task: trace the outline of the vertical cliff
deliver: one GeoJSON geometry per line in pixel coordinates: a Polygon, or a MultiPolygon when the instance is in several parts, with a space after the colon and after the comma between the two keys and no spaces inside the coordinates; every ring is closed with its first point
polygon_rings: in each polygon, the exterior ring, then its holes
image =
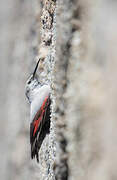
{"type": "Polygon", "coordinates": [[[0,165],[0,179],[11,180],[25,179],[52,180],[96,180],[100,179],[107,180],[112,180],[117,179],[116,167],[117,167],[116,153],[117,145],[116,141],[117,133],[116,129],[117,125],[116,118],[116,104],[117,90],[116,81],[117,53],[116,49],[117,45],[117,38],[116,34],[117,30],[117,2],[104,0],[100,1],[86,0],[59,0],[61,1],[51,0],[27,1],[15,0],[6,2],[2,0],[0,8],[0,21],[1,25],[0,32],[1,36],[0,45],[0,105],[0,158],[2,163],[0,165]],[[38,72],[40,81],[49,83],[51,87],[52,106],[50,134],[46,136],[42,144],[39,154],[39,165],[35,160],[31,161],[30,154],[29,131],[29,107],[25,97],[25,84],[26,80],[31,73],[38,58],[41,58],[41,60],[38,72]]]}

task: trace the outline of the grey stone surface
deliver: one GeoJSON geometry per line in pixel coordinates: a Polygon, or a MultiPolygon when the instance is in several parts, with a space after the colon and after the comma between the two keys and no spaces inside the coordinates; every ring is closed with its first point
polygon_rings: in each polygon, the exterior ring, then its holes
{"type": "Polygon", "coordinates": [[[117,160],[116,156],[117,142],[116,100],[117,94],[116,78],[117,74],[117,34],[117,1],[101,0],[103,1],[79,0],[65,0],[57,1],[57,8],[54,15],[55,5],[55,0],[34,1],[12,0],[2,1],[0,8],[0,84],[0,157],[1,161],[0,166],[0,179],[9,180],[30,180],[34,179],[41,180],[69,180],[112,180],[117,179],[117,160]],[[25,86],[25,81],[33,69],[36,55],[42,58],[40,66],[40,81],[46,81],[51,84],[52,92],[52,114],[50,134],[45,139],[40,150],[40,163],[38,164],[30,159],[29,128],[29,107],[26,101],[24,92],[25,86]],[[43,11],[41,9],[44,2],[43,11]],[[37,24],[41,23],[41,28],[37,24]],[[52,12],[53,16],[49,16],[52,12]]]}
{"type": "Polygon", "coordinates": [[[0,157],[1,161],[0,168],[0,179],[9,180],[28,179],[32,179],[34,171],[35,165],[31,162],[30,157],[29,132],[29,114],[28,103],[26,103],[25,94],[25,82],[30,73],[32,69],[31,65],[35,64],[34,63],[35,52],[32,49],[36,47],[37,39],[35,28],[35,4],[33,1],[9,0],[6,1],[2,0],[0,3],[0,84],[1,82],[0,89],[0,157]]]}

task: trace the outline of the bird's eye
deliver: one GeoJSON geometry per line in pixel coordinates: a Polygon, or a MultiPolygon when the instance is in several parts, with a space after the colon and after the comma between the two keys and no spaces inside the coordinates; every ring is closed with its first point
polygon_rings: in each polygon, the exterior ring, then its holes
{"type": "Polygon", "coordinates": [[[31,81],[32,80],[28,81],[28,84],[32,83],[31,82],[31,81]]]}

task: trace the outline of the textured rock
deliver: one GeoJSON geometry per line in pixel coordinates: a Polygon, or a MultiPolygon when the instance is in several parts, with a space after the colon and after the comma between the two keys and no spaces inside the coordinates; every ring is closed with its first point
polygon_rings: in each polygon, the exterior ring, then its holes
{"type": "Polygon", "coordinates": [[[117,53],[115,52],[116,42],[116,32],[117,26],[116,19],[117,15],[116,10],[116,2],[108,1],[92,2],[94,1],[71,1],[66,0],[58,2],[57,27],[58,35],[57,33],[55,73],[55,82],[56,112],[56,127],[57,137],[56,141],[57,145],[55,168],[55,174],[58,179],[79,179],[83,180],[88,179],[92,180],[96,179],[116,179],[117,176],[115,167],[117,162],[115,157],[116,151],[116,107],[116,86],[114,82],[116,75],[116,59],[117,53]]]}
{"type": "Polygon", "coordinates": [[[117,43],[117,2],[104,0],[100,1],[79,0],[62,0],[58,1],[52,0],[28,1],[15,0],[10,2],[1,1],[0,12],[0,18],[1,26],[0,30],[1,36],[0,47],[1,51],[0,55],[1,59],[0,64],[0,80],[1,84],[0,93],[0,112],[1,116],[0,121],[0,158],[2,163],[0,165],[0,179],[11,180],[25,179],[58,180],[99,180],[112,180],[117,179],[117,162],[116,158],[117,140],[116,105],[117,89],[116,85],[117,49],[116,51],[117,43]],[[38,164],[30,159],[29,128],[29,108],[25,101],[24,89],[26,80],[33,69],[35,62],[38,58],[42,58],[39,68],[39,77],[40,81],[50,83],[52,90],[52,113],[50,133],[44,140],[39,153],[40,162],[38,164]]]}

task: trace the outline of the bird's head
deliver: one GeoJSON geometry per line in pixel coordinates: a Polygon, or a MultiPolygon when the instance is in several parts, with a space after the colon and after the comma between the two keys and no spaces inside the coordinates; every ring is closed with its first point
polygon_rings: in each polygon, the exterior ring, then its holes
{"type": "Polygon", "coordinates": [[[34,90],[37,85],[38,87],[39,82],[37,77],[36,74],[36,73],[40,59],[39,59],[34,70],[34,71],[28,79],[26,83],[25,93],[27,98],[28,98],[29,102],[30,100],[30,95],[31,91],[33,91],[34,90]]]}

